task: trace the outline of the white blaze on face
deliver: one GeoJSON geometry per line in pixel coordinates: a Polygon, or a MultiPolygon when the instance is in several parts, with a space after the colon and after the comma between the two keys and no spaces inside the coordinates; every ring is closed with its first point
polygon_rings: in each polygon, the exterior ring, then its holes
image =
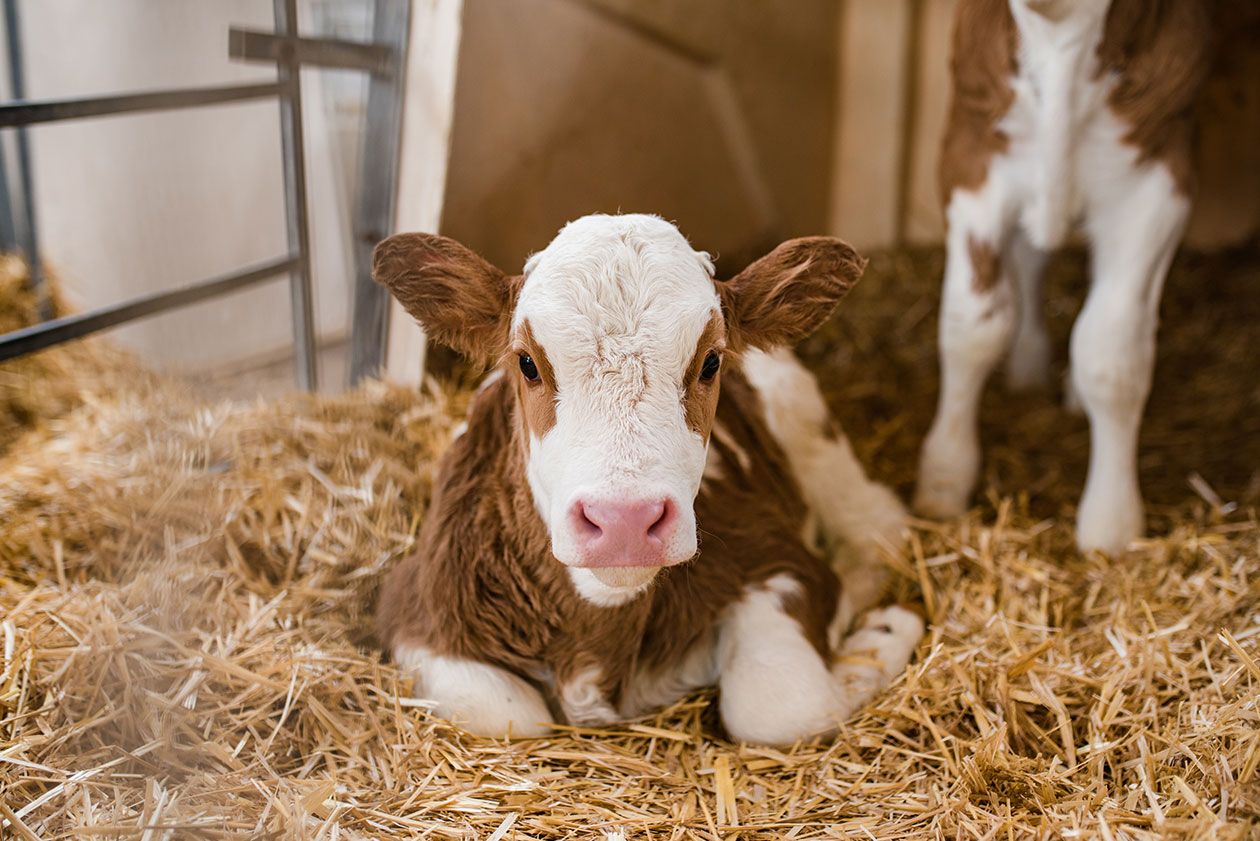
{"type": "Polygon", "coordinates": [[[537,509],[549,529],[554,555],[568,566],[588,567],[614,590],[636,592],[651,579],[653,567],[687,561],[697,549],[694,501],[705,465],[706,443],[687,423],[683,402],[685,377],[705,328],[720,307],[708,255],[694,250],[674,226],[652,215],[589,216],[567,225],[546,249],[530,258],[513,319],[514,332],[527,328],[555,376],[555,424],[540,437],[530,431],[526,473],[537,509]],[[583,543],[581,505],[592,511],[592,523],[610,509],[617,515],[659,505],[671,528],[661,530],[662,552],[654,559],[630,551],[623,563],[615,558],[592,560],[583,543]],[[640,568],[638,588],[627,580],[628,571],[612,572],[609,567],[640,568]]]}

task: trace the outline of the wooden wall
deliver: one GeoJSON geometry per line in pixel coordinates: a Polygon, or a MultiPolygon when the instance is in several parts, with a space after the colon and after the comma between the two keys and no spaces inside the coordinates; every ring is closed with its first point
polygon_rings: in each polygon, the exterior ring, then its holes
{"type": "MultiPolygon", "coordinates": [[[[943,226],[934,173],[948,98],[948,68],[954,0],[842,0],[838,38],[834,152],[829,225],[832,232],[866,248],[941,241],[943,226]]],[[[1193,248],[1223,248],[1254,240],[1260,230],[1260,48],[1260,4],[1250,0],[1215,0],[1219,24],[1218,63],[1204,93],[1200,110],[1199,197],[1186,241],[1193,248]]]]}

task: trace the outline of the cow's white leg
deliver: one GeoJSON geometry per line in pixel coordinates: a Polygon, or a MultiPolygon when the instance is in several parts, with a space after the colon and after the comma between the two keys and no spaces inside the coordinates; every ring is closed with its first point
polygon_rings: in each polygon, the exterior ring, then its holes
{"type": "Polygon", "coordinates": [[[978,192],[954,191],[949,204],[946,266],[940,324],[941,387],[936,414],[921,454],[914,508],[926,516],[945,518],[964,513],[978,477],[981,455],[977,421],[978,405],[987,378],[1009,347],[1015,318],[1014,291],[1007,272],[1003,271],[1001,256],[1007,228],[1003,178],[991,167],[988,181],[978,192]]]}
{"type": "Polygon", "coordinates": [[[1130,169],[1091,203],[1087,222],[1093,244],[1093,275],[1090,293],[1071,335],[1072,382],[1090,421],[1091,437],[1089,471],[1077,518],[1077,538],[1079,547],[1117,553],[1145,531],[1144,511],[1138,483],[1137,444],[1141,419],[1150,388],[1155,355],[1158,309],[1163,282],[1188,217],[1189,201],[1177,193],[1170,175],[1161,165],[1149,165],[1130,169]]]}
{"type": "Polygon", "coordinates": [[[842,651],[848,656],[831,668],[808,641],[799,623],[784,611],[783,597],[799,594],[800,584],[787,576],[777,576],[750,591],[730,611],[719,632],[719,704],[724,723],[732,739],[763,744],[784,745],[829,732],[885,686],[904,668],[924,630],[921,620],[911,612],[894,607],[868,613],[860,630],[846,641],[842,651]]]}
{"type": "Polygon", "coordinates": [[[491,738],[514,737],[538,737],[550,732],[553,721],[546,703],[539,691],[520,677],[493,665],[461,658],[437,655],[422,647],[399,645],[393,650],[395,661],[415,678],[415,696],[435,702],[434,714],[451,721],[472,734],[491,738]]]}
{"type": "MultiPolygon", "coordinates": [[[[857,550],[857,561],[875,576],[882,567],[877,562],[880,547],[899,548],[908,518],[903,504],[888,487],[869,478],[855,455],[849,441],[830,414],[816,380],[789,349],[782,348],[769,352],[751,351],[745,355],[744,368],[746,376],[760,396],[770,430],[786,453],[791,471],[830,545],[842,540],[857,550]]],[[[844,560],[844,552],[836,552],[837,560],[844,560]]]]}
{"type": "Polygon", "coordinates": [[[1044,319],[1042,292],[1042,280],[1048,254],[1033,245],[1023,233],[1017,229],[1011,232],[1003,257],[1003,266],[1009,273],[1017,293],[1017,320],[1006,368],[1006,379],[1009,390],[1019,392],[1040,389],[1048,386],[1051,351],[1051,343],[1044,319]]]}

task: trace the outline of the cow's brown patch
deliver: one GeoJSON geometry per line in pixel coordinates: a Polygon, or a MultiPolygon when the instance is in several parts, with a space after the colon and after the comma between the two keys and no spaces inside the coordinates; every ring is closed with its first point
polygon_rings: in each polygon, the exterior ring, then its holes
{"type": "Polygon", "coordinates": [[[504,351],[508,341],[511,315],[523,278],[509,276],[460,243],[436,234],[406,233],[392,236],[380,243],[373,253],[373,277],[387,287],[408,313],[418,321],[433,340],[453,348],[478,363],[489,364],[497,360],[504,351]]]}
{"type": "Polygon", "coordinates": [[[746,347],[766,348],[793,344],[808,335],[828,319],[841,299],[861,277],[867,262],[848,244],[832,237],[807,237],[786,241],[728,281],[719,282],[717,286],[726,317],[727,341],[736,352],[746,347]]]}
{"type": "Polygon", "coordinates": [[[996,126],[1014,102],[1011,80],[1017,69],[1017,31],[1007,0],[960,0],[955,14],[951,62],[951,97],[938,169],[938,180],[941,202],[947,205],[954,189],[975,190],[985,182],[991,157],[1006,151],[1009,138],[996,126]]]}
{"type": "MultiPolygon", "coordinates": [[[[517,404],[528,431],[538,438],[542,437],[556,424],[556,400],[557,388],[554,372],[544,348],[536,341],[527,318],[517,329],[512,348],[503,363],[509,376],[515,381],[517,404]],[[538,382],[528,382],[520,368],[520,354],[527,354],[533,361],[539,373],[538,382]]],[[[529,440],[525,435],[526,446],[529,440]]]]}
{"type": "Polygon", "coordinates": [[[976,293],[986,293],[994,289],[1000,280],[1000,263],[998,254],[993,244],[986,240],[969,235],[967,245],[973,271],[972,286],[976,293]]]}
{"type": "Polygon", "coordinates": [[[1156,160],[1168,166],[1178,190],[1188,196],[1193,190],[1193,106],[1211,65],[1212,39],[1209,4],[1195,0],[1111,0],[1098,53],[1101,74],[1114,74],[1119,79],[1109,98],[1109,106],[1130,127],[1124,140],[1140,149],[1142,160],[1156,160]]]}
{"type": "Polygon", "coordinates": [[[683,378],[683,406],[687,426],[707,441],[712,429],[718,403],[721,378],[721,368],[712,382],[701,382],[700,375],[707,355],[711,352],[716,352],[720,358],[725,348],[725,323],[720,313],[715,311],[702,332],[683,378]]]}
{"type": "Polygon", "coordinates": [[[401,643],[493,664],[531,680],[550,672],[560,686],[593,666],[600,670],[604,694],[616,705],[637,673],[675,667],[695,645],[711,640],[723,612],[749,589],[782,574],[800,583],[800,594],[785,600],[785,606],[823,657],[831,657],[825,632],[838,604],[839,581],[827,563],[812,555],[800,539],[807,508],[782,452],[765,423],[757,395],[735,365],[727,366],[715,416],[746,456],[730,459],[731,468],[718,482],[706,482],[696,502],[702,549],[692,562],[663,570],[648,593],[622,606],[602,609],[579,598],[563,565],[552,556],[546,529],[535,508],[525,475],[525,453],[513,431],[515,387],[505,377],[487,387],[473,400],[467,432],[455,441],[442,462],[434,495],[419,536],[419,550],[393,570],[382,589],[379,617],[380,640],[390,650],[401,643]]]}

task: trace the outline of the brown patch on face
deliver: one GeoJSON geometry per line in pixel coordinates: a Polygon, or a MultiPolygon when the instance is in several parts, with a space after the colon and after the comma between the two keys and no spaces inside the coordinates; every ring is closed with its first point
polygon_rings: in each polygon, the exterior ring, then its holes
{"type": "MultiPolygon", "coordinates": [[[[508,376],[514,379],[518,407],[528,429],[535,437],[542,438],[556,424],[556,383],[554,373],[544,350],[534,337],[529,321],[525,320],[517,330],[513,347],[504,363],[508,376]],[[539,374],[538,381],[530,382],[521,370],[520,359],[522,354],[529,355],[539,374]]],[[[522,438],[527,448],[529,435],[522,438]]]]}
{"type": "Polygon", "coordinates": [[[1178,190],[1188,196],[1193,188],[1193,105],[1210,67],[1213,42],[1207,3],[1184,0],[1111,0],[1098,53],[1100,75],[1115,74],[1119,79],[1109,98],[1110,108],[1130,126],[1124,140],[1140,149],[1140,159],[1160,161],[1168,166],[1178,190]]]}
{"type": "Polygon", "coordinates": [[[985,181],[990,158],[1007,150],[1008,137],[996,127],[1015,101],[1011,81],[1017,70],[1017,30],[1006,0],[960,0],[955,14],[951,63],[952,89],[938,172],[940,201],[947,205],[954,189],[975,190],[985,181]]]}
{"type": "Polygon", "coordinates": [[[737,352],[746,347],[766,348],[793,344],[809,335],[828,319],[841,299],[860,278],[867,262],[848,244],[832,237],[806,237],[786,241],[731,279],[717,284],[726,320],[728,344],[737,352]]]}
{"type": "Polygon", "coordinates": [[[972,287],[976,293],[986,293],[992,291],[997,285],[1000,279],[1000,263],[998,253],[992,244],[985,240],[978,239],[973,236],[968,236],[968,250],[973,269],[972,287]]]}
{"type": "Polygon", "coordinates": [[[692,359],[684,373],[683,384],[684,391],[683,406],[687,425],[705,440],[709,438],[716,414],[720,388],[721,368],[711,382],[702,382],[700,377],[706,358],[710,352],[716,352],[720,360],[725,349],[725,324],[720,312],[714,312],[698,340],[692,359]]]}

